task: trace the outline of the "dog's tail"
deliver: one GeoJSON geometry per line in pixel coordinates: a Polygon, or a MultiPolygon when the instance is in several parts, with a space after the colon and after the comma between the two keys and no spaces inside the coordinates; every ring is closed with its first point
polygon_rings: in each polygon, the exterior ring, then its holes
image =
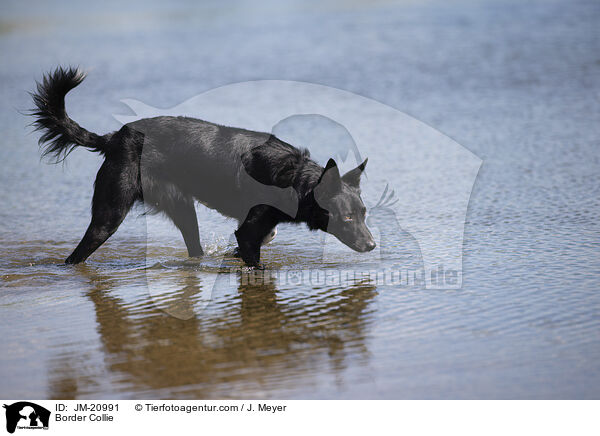
{"type": "Polygon", "coordinates": [[[63,161],[76,146],[83,146],[97,152],[105,153],[107,142],[111,135],[100,136],[86,130],[80,126],[68,116],[65,110],[65,96],[72,89],[80,84],[85,79],[85,74],[76,68],[65,69],[58,67],[55,71],[44,76],[42,81],[37,83],[37,92],[31,94],[36,108],[29,113],[37,119],[33,123],[36,131],[44,131],[39,140],[39,144],[43,151],[41,156],[53,155],[57,162],[63,161]]]}

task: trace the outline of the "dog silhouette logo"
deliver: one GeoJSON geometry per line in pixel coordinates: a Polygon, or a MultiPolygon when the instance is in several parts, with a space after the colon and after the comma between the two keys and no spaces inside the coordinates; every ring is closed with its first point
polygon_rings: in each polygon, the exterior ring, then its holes
{"type": "Polygon", "coordinates": [[[10,405],[2,405],[6,410],[6,428],[9,433],[14,433],[17,428],[22,429],[48,429],[50,416],[51,412],[45,408],[34,403],[22,401],[23,402],[17,402],[10,405]]]}

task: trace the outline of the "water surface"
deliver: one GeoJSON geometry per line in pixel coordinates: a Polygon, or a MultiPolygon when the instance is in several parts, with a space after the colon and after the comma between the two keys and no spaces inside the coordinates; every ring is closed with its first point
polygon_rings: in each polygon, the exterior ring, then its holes
{"type": "MultiPolygon", "coordinates": [[[[153,6],[111,4],[99,11],[92,3],[1,7],[0,32],[0,132],[0,242],[0,398],[598,398],[600,382],[600,286],[599,228],[600,40],[598,3],[585,1],[487,2],[428,2],[326,3],[223,7],[218,3],[153,6]],[[209,89],[246,80],[285,79],[328,85],[378,100],[431,125],[483,159],[468,206],[463,249],[463,288],[456,290],[434,290],[421,287],[381,285],[368,280],[343,280],[337,284],[297,285],[282,279],[258,284],[228,270],[237,261],[224,255],[233,247],[228,237],[235,223],[198,207],[203,243],[209,255],[201,261],[187,260],[182,240],[170,224],[158,217],[147,218],[159,234],[147,244],[147,220],[140,209],[130,214],[117,233],[83,265],[68,267],[62,264],[87,227],[93,180],[102,160],[85,150],[75,150],[63,166],[40,163],[36,140],[20,112],[31,107],[28,92],[41,74],[59,64],[78,64],[91,70],[87,81],[67,98],[68,113],[87,129],[100,133],[120,128],[111,114],[128,112],[119,100],[133,98],[166,109],[209,89]]],[[[298,226],[281,226],[279,235],[264,252],[264,261],[278,272],[299,268],[335,271],[370,264],[362,256],[336,245],[323,262],[320,236],[298,226]]],[[[413,237],[383,218],[378,224],[401,250],[380,252],[380,266],[421,265],[420,250],[413,237]]],[[[373,207],[382,191],[365,191],[365,202],[373,207]]],[[[400,188],[395,194],[400,202],[419,201],[400,188]]],[[[392,168],[379,168],[393,184],[392,168]]],[[[418,216],[413,218],[428,224],[433,216],[418,216]]]]}

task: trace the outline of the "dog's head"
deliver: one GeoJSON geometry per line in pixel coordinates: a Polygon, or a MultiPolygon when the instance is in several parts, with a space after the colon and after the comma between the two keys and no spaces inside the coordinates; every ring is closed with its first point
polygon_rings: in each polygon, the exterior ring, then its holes
{"type": "Polygon", "coordinates": [[[326,214],[325,219],[319,220],[318,228],[333,235],[343,243],[357,252],[365,252],[373,250],[376,246],[375,242],[365,222],[366,209],[360,196],[360,178],[368,161],[366,160],[356,168],[341,176],[336,163],[333,159],[329,159],[325,168],[320,177],[317,185],[314,189],[314,197],[320,209],[320,214],[326,214]]]}

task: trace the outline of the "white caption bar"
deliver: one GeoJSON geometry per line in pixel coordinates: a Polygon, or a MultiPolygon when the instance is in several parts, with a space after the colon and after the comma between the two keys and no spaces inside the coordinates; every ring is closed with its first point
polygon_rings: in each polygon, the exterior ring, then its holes
{"type": "Polygon", "coordinates": [[[555,435],[574,434],[579,435],[598,435],[600,428],[597,418],[598,401],[288,401],[237,400],[209,401],[200,400],[188,401],[155,400],[125,401],[90,401],[2,400],[4,407],[1,420],[3,428],[0,434],[31,435],[88,435],[125,434],[142,431],[154,434],[165,432],[219,434],[241,434],[280,435],[332,434],[354,435],[384,434],[435,435],[443,434],[476,435],[529,435],[534,434],[555,435]]]}

